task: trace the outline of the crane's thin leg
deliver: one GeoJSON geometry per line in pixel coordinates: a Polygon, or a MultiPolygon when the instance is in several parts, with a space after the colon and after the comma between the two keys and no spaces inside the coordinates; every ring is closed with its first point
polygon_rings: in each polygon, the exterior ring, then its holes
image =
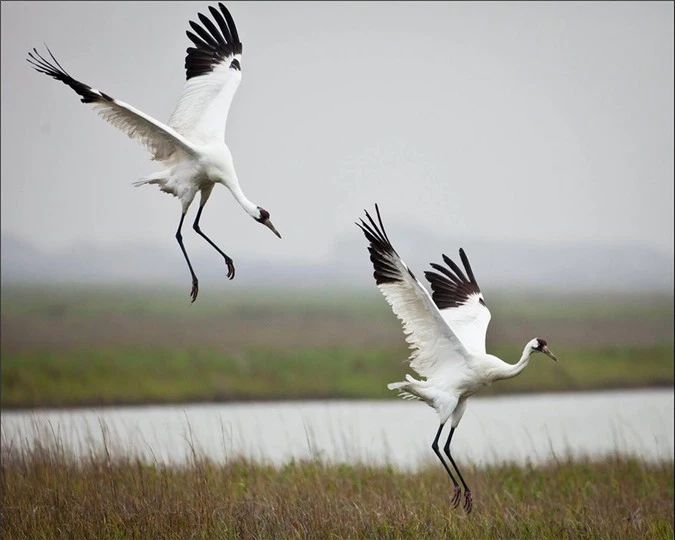
{"type": "Polygon", "coordinates": [[[206,200],[202,200],[200,205],[193,225],[193,229],[201,236],[214,248],[223,256],[227,265],[228,269],[227,277],[230,279],[233,279],[235,275],[235,268],[232,259],[227,255],[212,241],[202,232],[199,226],[199,222],[206,200]]]}
{"type": "Polygon", "coordinates": [[[434,440],[432,444],[432,448],[434,452],[438,457],[445,469],[453,483],[454,487],[454,492],[452,502],[454,508],[459,504],[461,497],[461,489],[459,485],[439,451],[438,441],[443,428],[445,424],[441,424],[438,430],[434,440]]]}
{"type": "Polygon", "coordinates": [[[198,293],[198,280],[194,272],[190,261],[184,246],[181,231],[186,212],[183,212],[181,216],[180,222],[175,236],[178,242],[187,263],[191,274],[192,280],[192,287],[190,295],[192,299],[192,303],[196,300],[198,293]]]}
{"type": "Polygon", "coordinates": [[[463,478],[460,471],[451,455],[450,450],[450,443],[456,428],[452,427],[446,443],[444,447],[444,450],[453,467],[454,467],[458,475],[460,480],[464,487],[465,493],[465,503],[463,506],[467,513],[470,513],[472,509],[472,495],[470,490],[463,478]]]}

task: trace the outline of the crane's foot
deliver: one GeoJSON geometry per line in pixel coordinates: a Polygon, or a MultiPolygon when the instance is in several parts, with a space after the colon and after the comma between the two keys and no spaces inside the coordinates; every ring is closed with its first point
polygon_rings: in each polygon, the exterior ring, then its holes
{"type": "Polygon", "coordinates": [[[227,278],[231,280],[234,279],[235,275],[235,269],[233,261],[230,257],[226,256],[225,255],[225,259],[228,269],[227,278]]]}
{"type": "Polygon", "coordinates": [[[472,496],[471,491],[467,490],[465,492],[465,502],[463,506],[463,507],[467,514],[470,514],[472,510],[473,503],[472,502],[472,496]]]}
{"type": "Polygon", "coordinates": [[[459,485],[455,485],[457,486],[454,486],[454,492],[452,500],[452,504],[453,508],[456,508],[459,504],[461,500],[461,489],[459,485]]]}
{"type": "Polygon", "coordinates": [[[197,297],[199,289],[198,284],[198,280],[194,279],[192,283],[192,287],[190,295],[192,299],[191,304],[192,302],[193,304],[197,297]]]}

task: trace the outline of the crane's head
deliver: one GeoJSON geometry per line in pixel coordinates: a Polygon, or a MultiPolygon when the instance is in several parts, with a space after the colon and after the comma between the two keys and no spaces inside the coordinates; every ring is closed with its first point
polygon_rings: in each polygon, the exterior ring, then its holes
{"type": "Polygon", "coordinates": [[[259,206],[256,208],[257,212],[252,213],[255,220],[269,228],[274,234],[281,238],[280,234],[273,225],[270,219],[270,215],[268,211],[259,206]]]}
{"type": "Polygon", "coordinates": [[[557,361],[556,357],[549,349],[547,345],[547,341],[542,338],[536,338],[528,343],[528,347],[530,348],[531,352],[537,352],[545,354],[555,361],[557,361]]]}

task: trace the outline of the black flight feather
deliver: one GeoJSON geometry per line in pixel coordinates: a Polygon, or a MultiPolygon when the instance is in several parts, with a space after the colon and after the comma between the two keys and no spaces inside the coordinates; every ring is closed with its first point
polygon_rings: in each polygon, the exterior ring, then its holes
{"type": "MultiPolygon", "coordinates": [[[[187,55],[185,60],[186,80],[210,73],[217,66],[227,59],[242,52],[242,45],[239,39],[234,20],[225,6],[219,2],[220,12],[212,6],[208,8],[217,25],[204,14],[198,12],[198,17],[201,24],[193,21],[188,22],[196,34],[187,29],[186,34],[194,45],[186,50],[187,55]]],[[[240,62],[231,61],[229,65],[230,69],[241,70],[240,62]]]]}
{"type": "MultiPolygon", "coordinates": [[[[355,224],[361,228],[370,244],[368,248],[370,255],[370,259],[373,264],[376,284],[391,283],[399,282],[403,281],[403,276],[400,269],[397,265],[396,259],[401,259],[389,240],[381,218],[378,205],[375,205],[379,226],[375,222],[369,213],[364,210],[369,224],[362,219],[355,224]]],[[[408,272],[414,280],[416,278],[408,268],[408,272]]]]}
{"type": "MultiPolygon", "coordinates": [[[[433,292],[432,298],[437,307],[441,309],[458,307],[466,303],[471,295],[480,294],[480,290],[467,257],[463,249],[459,250],[461,260],[468,277],[464,274],[457,264],[444,254],[442,255],[444,262],[448,265],[449,269],[437,263],[431,263],[432,268],[439,272],[426,271],[425,276],[430,283],[433,292]]],[[[481,297],[479,301],[482,305],[486,305],[481,297]]]]}
{"type": "Polygon", "coordinates": [[[49,49],[45,43],[45,47],[54,63],[53,64],[40,55],[34,47],[33,52],[29,52],[27,60],[33,67],[37,71],[62,82],[72,88],[77,94],[81,96],[81,102],[86,103],[91,103],[109,101],[114,101],[113,98],[93,88],[86,84],[76,80],[68,74],[64,68],[59,63],[49,49]]]}

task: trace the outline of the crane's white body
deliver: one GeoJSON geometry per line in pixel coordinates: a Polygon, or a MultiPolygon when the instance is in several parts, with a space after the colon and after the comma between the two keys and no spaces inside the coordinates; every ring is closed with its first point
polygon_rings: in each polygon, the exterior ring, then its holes
{"type": "Polygon", "coordinates": [[[444,255],[444,260],[449,268],[436,264],[431,265],[437,272],[425,272],[434,292],[433,297],[416,278],[394,249],[387,237],[377,208],[379,227],[366,212],[370,225],[363,221],[359,224],[370,243],[369,249],[374,267],[376,283],[402,324],[406,339],[413,351],[409,359],[410,365],[425,380],[418,380],[407,374],[406,381],[391,383],[387,387],[398,391],[405,398],[421,399],[437,410],[442,425],[451,418],[451,425],[456,428],[466,408],[466,401],[470,396],[496,381],[516,376],[527,366],[532,352],[541,351],[553,357],[543,340],[535,338],[526,345],[520,360],[515,364],[509,364],[486,352],[485,339],[491,316],[464,252],[459,250],[468,278],[457,265],[444,255]]]}
{"type": "Polygon", "coordinates": [[[484,332],[491,318],[488,308],[479,302],[483,295],[472,294],[468,303],[458,308],[439,310],[431,296],[421,283],[415,279],[403,261],[399,258],[400,264],[404,269],[405,284],[381,284],[377,286],[402,322],[409,343],[415,350],[410,359],[410,366],[426,380],[418,380],[408,375],[405,382],[390,383],[387,388],[399,391],[402,397],[422,400],[435,409],[443,425],[450,419],[452,427],[456,427],[465,411],[467,398],[498,380],[515,376],[527,366],[532,348],[532,341],[525,348],[518,364],[508,364],[497,357],[486,353],[484,332]],[[465,342],[460,339],[460,335],[464,336],[465,342]],[[482,339],[477,339],[482,331],[482,339]]]}
{"type": "Polygon", "coordinates": [[[239,184],[230,150],[223,141],[213,141],[207,144],[193,145],[194,153],[175,152],[168,157],[161,160],[166,168],[138,181],[133,185],[155,184],[159,185],[162,191],[175,196],[180,199],[183,211],[187,211],[197,193],[201,192],[202,204],[208,199],[215,184],[219,183],[228,188],[236,200],[249,215],[256,217],[257,206],[245,196],[239,184]]]}
{"type": "Polygon", "coordinates": [[[102,118],[145,146],[164,168],[134,183],[134,185],[155,184],[164,192],[180,199],[182,213],[176,236],[191,273],[193,286],[191,293],[193,303],[198,294],[198,281],[183,244],[181,230],[184,218],[197,193],[201,194],[200,206],[193,226],[194,230],[210,243],[225,259],[228,269],[227,278],[234,279],[234,265],[232,260],[201,231],[199,224],[201,213],[215,184],[219,183],[228,188],[238,203],[252,218],[268,227],[280,238],[269,218],[269,212],[251,202],[242,191],[235,170],[232,155],[224,140],[228,111],[241,80],[241,58],[242,46],[233,20],[228,10],[220,3],[220,10],[210,7],[210,13],[217,26],[206,16],[198,14],[203,27],[190,20],[190,25],[196,34],[187,30],[187,35],[196,47],[188,47],[185,63],[186,79],[182,94],[166,125],[128,104],[116,99],[73,78],[64,70],[48,49],[53,63],[43,57],[34,49],[28,60],[36,70],[68,85],[82,97],[81,101],[92,105],[102,118]]]}
{"type": "Polygon", "coordinates": [[[369,242],[370,259],[373,264],[375,282],[401,323],[406,339],[413,351],[409,358],[409,366],[424,379],[418,380],[408,374],[405,381],[390,383],[387,388],[398,391],[403,398],[420,399],[436,410],[440,420],[440,426],[431,446],[454,483],[453,505],[458,506],[462,490],[439,450],[438,441],[445,424],[450,420],[451,430],[443,450],[454,467],[465,490],[465,511],[470,512],[472,508],[472,495],[450,452],[450,444],[453,434],[465,411],[469,397],[497,380],[513,377],[526,367],[533,352],[542,352],[555,359],[544,340],[535,338],[526,345],[520,360],[513,366],[486,352],[485,337],[491,316],[464,251],[460,248],[460,256],[468,276],[451,260],[443,254],[447,267],[432,262],[431,266],[438,272],[427,271],[425,275],[431,284],[433,295],[421,284],[396,252],[388,238],[376,204],[379,227],[366,211],[368,222],[357,223],[369,242]]]}
{"type": "MultiPolygon", "coordinates": [[[[439,415],[440,423],[445,424],[449,419],[451,427],[457,427],[465,411],[468,398],[498,380],[509,378],[515,376],[526,367],[530,357],[528,344],[520,361],[516,364],[508,364],[494,355],[484,354],[471,355],[465,358],[466,362],[444,373],[440,371],[436,377],[431,377],[424,380],[418,380],[407,374],[407,382],[390,383],[387,388],[398,391],[405,398],[421,399],[434,408],[439,415]]],[[[453,362],[445,360],[449,365],[453,362]]]]}
{"type": "MultiPolygon", "coordinates": [[[[229,108],[241,80],[241,53],[228,55],[208,73],[188,79],[185,83],[182,95],[169,119],[168,127],[154,120],[157,130],[172,134],[179,134],[181,138],[174,137],[175,143],[171,145],[169,139],[164,145],[151,147],[154,159],[163,162],[167,168],[135,183],[138,187],[144,184],[158,184],[161,190],[179,198],[184,211],[189,207],[197,192],[201,192],[202,202],[208,198],[214,185],[218,182],[228,188],[236,200],[249,215],[258,218],[256,205],[246,198],[239,184],[232,155],[224,139],[229,108]]],[[[125,131],[131,135],[137,128],[132,124],[125,131]]]]}

